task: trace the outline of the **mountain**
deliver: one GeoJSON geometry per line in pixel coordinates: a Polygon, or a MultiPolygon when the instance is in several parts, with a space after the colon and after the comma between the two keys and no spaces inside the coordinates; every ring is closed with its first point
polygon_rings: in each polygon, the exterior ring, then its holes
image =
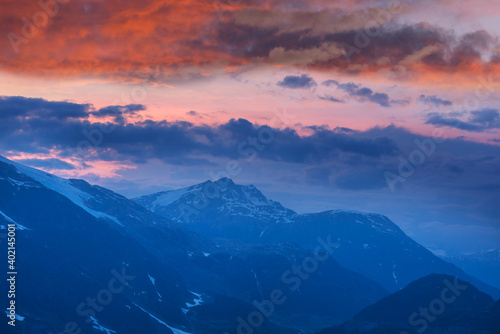
{"type": "Polygon", "coordinates": [[[154,213],[185,225],[201,234],[212,238],[231,239],[238,239],[245,242],[256,240],[265,228],[274,223],[289,223],[297,216],[295,212],[284,207],[280,203],[267,199],[254,185],[244,186],[235,184],[230,178],[222,178],[214,182],[209,181],[196,185],[181,189],[161,192],[133,199],[154,213]]]}
{"type": "Polygon", "coordinates": [[[279,241],[293,242],[307,249],[313,247],[316,236],[328,236],[338,244],[333,255],[338,262],[347,268],[360,273],[374,280],[391,292],[397,291],[416,279],[434,273],[452,275],[472,283],[478,288],[496,298],[500,298],[500,292],[496,289],[467,274],[452,264],[444,261],[406,235],[398,226],[385,216],[377,214],[333,210],[314,214],[306,214],[298,216],[293,223],[271,225],[260,238],[265,242],[270,243],[279,241]]]}
{"type": "Polygon", "coordinates": [[[454,264],[466,272],[499,289],[500,289],[500,249],[492,249],[470,254],[466,254],[451,256],[443,256],[442,258],[446,261],[454,264]]]}
{"type": "Polygon", "coordinates": [[[470,276],[455,266],[439,258],[410,238],[395,224],[383,215],[339,210],[335,210],[309,214],[298,214],[267,198],[253,186],[236,185],[229,179],[224,178],[214,182],[208,181],[188,188],[149,195],[134,199],[138,203],[158,214],[178,221],[193,230],[218,242],[229,239],[240,243],[265,244],[294,243],[305,249],[314,250],[319,236],[335,245],[332,249],[334,258],[343,266],[351,270],[362,274],[378,283],[391,292],[397,291],[416,279],[434,273],[449,274],[471,282],[480,289],[496,298],[500,298],[500,291],[470,276]]]}
{"type": "Polygon", "coordinates": [[[495,303],[491,297],[483,293],[469,283],[452,276],[434,274],[419,279],[411,283],[407,287],[384,298],[355,315],[352,320],[340,326],[323,330],[320,334],[375,333],[421,333],[425,332],[434,334],[455,333],[500,333],[500,302],[495,303]]]}
{"type": "MultiPolygon", "coordinates": [[[[93,186],[82,180],[65,179],[0,158],[0,231],[5,231],[10,223],[16,225],[16,295],[17,327],[27,332],[56,333],[62,332],[107,333],[234,333],[242,326],[250,326],[260,307],[276,297],[276,290],[284,292],[279,300],[287,299],[282,303],[273,305],[273,312],[254,328],[257,333],[295,333],[315,330],[343,322],[360,310],[387,295],[387,291],[375,282],[343,267],[324,250],[318,253],[289,244],[261,246],[221,245],[195,233],[178,223],[157,215],[138,204],[105,188],[93,186]]],[[[7,332],[6,323],[0,323],[1,332],[7,332]]],[[[0,288],[7,291],[4,279],[0,288]]]]}

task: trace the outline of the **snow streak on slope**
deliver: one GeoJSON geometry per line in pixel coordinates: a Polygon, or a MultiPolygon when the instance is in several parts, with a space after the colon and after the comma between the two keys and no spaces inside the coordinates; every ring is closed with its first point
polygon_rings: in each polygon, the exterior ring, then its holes
{"type": "Polygon", "coordinates": [[[153,211],[156,207],[161,206],[166,206],[181,198],[188,190],[188,188],[185,188],[181,189],[169,191],[166,191],[162,193],[157,197],[155,201],[151,203],[150,207],[153,211]]]}
{"type": "Polygon", "coordinates": [[[9,222],[16,225],[16,229],[21,230],[30,230],[29,228],[25,227],[22,225],[17,223],[9,217],[6,215],[1,211],[0,210],[0,215],[2,216],[9,222]]]}
{"type": "Polygon", "coordinates": [[[151,318],[155,319],[156,321],[170,329],[175,334],[191,334],[175,328],[174,328],[168,325],[163,321],[153,315],[149,312],[143,308],[134,303],[133,303],[136,307],[140,309],[144,312],[148,314],[151,318]]]}
{"type": "Polygon", "coordinates": [[[154,279],[149,273],[148,276],[159,298],[160,303],[162,301],[162,297],[160,293],[158,291],[156,285],[156,279],[154,279]]]}
{"type": "Polygon", "coordinates": [[[116,331],[109,329],[99,324],[98,320],[95,318],[91,316],[89,317],[91,318],[93,323],[92,327],[106,333],[107,334],[116,333],[116,331]]]}

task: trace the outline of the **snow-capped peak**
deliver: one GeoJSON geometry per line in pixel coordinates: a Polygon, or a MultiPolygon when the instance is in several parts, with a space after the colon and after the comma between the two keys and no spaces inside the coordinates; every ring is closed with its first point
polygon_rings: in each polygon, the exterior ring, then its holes
{"type": "Polygon", "coordinates": [[[207,181],[190,187],[174,190],[165,191],[136,198],[133,200],[152,211],[159,214],[178,221],[182,220],[179,208],[186,205],[190,208],[225,216],[237,216],[255,218],[266,220],[273,222],[288,222],[292,216],[297,215],[293,211],[285,208],[279,203],[268,199],[253,185],[241,185],[235,184],[230,178],[222,178],[216,181],[207,181]],[[195,206],[196,201],[201,201],[205,206],[200,210],[200,205],[195,206]]]}

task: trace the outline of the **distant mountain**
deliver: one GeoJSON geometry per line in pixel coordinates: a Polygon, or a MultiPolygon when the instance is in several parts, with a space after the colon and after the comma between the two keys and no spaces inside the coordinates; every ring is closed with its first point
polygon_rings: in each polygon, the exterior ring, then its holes
{"type": "Polygon", "coordinates": [[[454,256],[443,256],[442,258],[446,261],[454,264],[469,274],[479,278],[483,281],[499,289],[500,289],[500,249],[491,249],[489,250],[483,251],[471,254],[466,254],[454,256]]]}
{"type": "MultiPolygon", "coordinates": [[[[329,256],[310,272],[296,271],[315,256],[312,252],[287,244],[265,246],[219,245],[191,231],[180,224],[154,214],[142,206],[102,187],[92,186],[81,180],[68,180],[0,158],[0,230],[6,230],[8,223],[17,225],[17,294],[18,328],[27,332],[56,333],[81,329],[82,333],[222,333],[234,333],[239,326],[238,317],[246,318],[258,310],[253,303],[268,300],[275,289],[282,289],[287,302],[276,306],[272,316],[264,318],[256,330],[261,333],[297,333],[304,329],[313,330],[343,322],[363,308],[386,295],[387,291],[370,279],[346,269],[329,256]]],[[[0,324],[0,332],[6,332],[5,321],[0,324]]],[[[0,288],[7,292],[4,280],[0,288]]]]}
{"type": "Polygon", "coordinates": [[[184,189],[164,192],[133,199],[158,214],[185,224],[191,229],[218,242],[229,239],[244,243],[265,244],[294,243],[305,249],[313,250],[317,245],[317,238],[329,239],[331,243],[337,245],[331,249],[335,258],[342,266],[362,274],[378,283],[391,292],[397,291],[415,279],[434,273],[449,274],[471,282],[480,289],[496,298],[500,298],[500,291],[468,275],[455,266],[442,260],[410,238],[395,224],[383,215],[376,214],[336,210],[310,214],[298,214],[267,198],[253,186],[236,185],[229,179],[224,178],[214,182],[209,181],[184,189]]]}
{"type": "Polygon", "coordinates": [[[467,274],[452,264],[444,261],[406,235],[400,228],[384,215],[336,210],[313,214],[306,214],[298,216],[293,223],[271,225],[262,236],[261,240],[268,243],[281,242],[293,242],[307,249],[313,247],[315,239],[319,236],[330,236],[332,241],[338,243],[333,255],[341,265],[360,273],[374,280],[392,292],[402,288],[414,280],[433,273],[452,275],[473,283],[476,287],[496,298],[500,298],[500,291],[467,274]]]}
{"type": "Polygon", "coordinates": [[[434,334],[455,333],[500,333],[500,302],[495,303],[491,297],[483,293],[469,283],[448,275],[438,275],[434,274],[416,280],[403,289],[388,296],[361,311],[350,321],[340,326],[323,330],[320,334],[375,333],[399,334],[404,333],[430,333],[434,334]]]}

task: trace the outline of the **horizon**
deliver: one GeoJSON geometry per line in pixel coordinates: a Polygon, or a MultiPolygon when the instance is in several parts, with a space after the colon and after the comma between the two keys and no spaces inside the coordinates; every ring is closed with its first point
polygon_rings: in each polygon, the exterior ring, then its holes
{"type": "MultiPolygon", "coordinates": [[[[200,182],[189,184],[176,188],[162,190],[133,197],[125,196],[117,191],[117,193],[129,199],[134,200],[164,192],[168,192],[186,189],[210,182],[216,184],[219,180],[228,179],[237,186],[242,186],[246,187],[251,186],[255,187],[265,197],[269,200],[277,201],[278,203],[283,204],[285,208],[290,209],[299,214],[297,215],[318,213],[334,211],[364,214],[378,214],[387,217],[400,228],[410,237],[428,249],[434,254],[445,259],[455,257],[471,255],[494,251],[500,251],[500,248],[496,247],[496,235],[492,236],[492,243],[486,243],[481,239],[477,245],[469,244],[470,248],[466,249],[462,248],[452,248],[444,249],[434,248],[428,245],[427,232],[421,235],[414,235],[410,229],[389,214],[385,214],[381,212],[341,207],[328,207],[328,204],[317,210],[301,211],[278,200],[272,196],[266,195],[266,191],[263,192],[261,188],[250,183],[246,184],[235,182],[232,177],[225,177],[215,180],[208,179],[200,182]]],[[[19,163],[10,160],[0,155],[0,157],[9,162],[19,163]]],[[[303,201],[303,198],[298,198],[297,201],[303,201]]],[[[45,171],[43,169],[33,168],[37,170],[45,171]]],[[[91,182],[85,181],[92,185],[96,185],[91,182]]]]}

